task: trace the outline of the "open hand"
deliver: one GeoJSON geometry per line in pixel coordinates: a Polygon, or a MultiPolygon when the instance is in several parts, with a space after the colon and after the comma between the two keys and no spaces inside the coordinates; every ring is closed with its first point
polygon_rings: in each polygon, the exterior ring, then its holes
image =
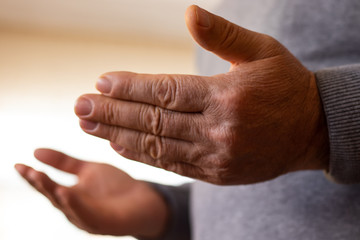
{"type": "Polygon", "coordinates": [[[89,94],[80,97],[75,107],[75,112],[79,116],[82,129],[88,133],[111,141],[114,149],[122,156],[184,175],[217,184],[245,184],[268,180],[289,172],[306,169],[327,169],[328,149],[327,130],[315,80],[314,74],[305,68],[288,50],[272,37],[247,30],[195,6],[191,6],[187,11],[186,18],[187,25],[193,37],[201,46],[233,64],[229,72],[211,77],[165,74],[139,74],[127,72],[114,72],[103,74],[97,84],[97,88],[103,95],[89,94]]]}
{"type": "Polygon", "coordinates": [[[39,149],[35,151],[35,157],[42,162],[58,169],[62,171],[74,174],[78,177],[78,183],[72,187],[66,187],[58,184],[52,180],[45,174],[22,164],[17,164],[16,168],[21,175],[36,189],[50,200],[53,205],[64,213],[71,222],[78,227],[91,233],[121,236],[126,235],[153,237],[161,235],[166,223],[167,213],[167,207],[164,201],[147,183],[135,180],[124,172],[110,165],[78,160],[61,153],[48,149],[39,149]]]}

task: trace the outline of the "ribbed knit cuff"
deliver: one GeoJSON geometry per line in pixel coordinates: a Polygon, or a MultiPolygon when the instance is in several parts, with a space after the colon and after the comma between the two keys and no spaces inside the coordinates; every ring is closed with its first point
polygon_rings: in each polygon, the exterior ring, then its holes
{"type": "Polygon", "coordinates": [[[320,94],[323,104],[328,126],[330,145],[330,156],[329,177],[336,182],[345,184],[360,183],[360,64],[352,65],[326,69],[319,71],[315,73],[320,94]]]}
{"type": "MultiPolygon", "coordinates": [[[[155,240],[191,240],[190,228],[189,209],[189,204],[190,186],[191,185],[187,184],[177,187],[152,183],[150,184],[153,188],[161,194],[169,206],[170,210],[170,219],[166,231],[162,237],[155,240]]],[[[137,238],[140,240],[148,240],[150,239],[137,238]]]]}

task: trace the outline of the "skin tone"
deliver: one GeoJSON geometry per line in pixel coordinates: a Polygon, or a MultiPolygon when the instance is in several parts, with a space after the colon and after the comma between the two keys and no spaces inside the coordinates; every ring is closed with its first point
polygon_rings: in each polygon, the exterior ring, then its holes
{"type": "Polygon", "coordinates": [[[303,66],[288,50],[272,37],[245,29],[195,6],[190,6],[186,13],[186,22],[192,36],[199,45],[231,63],[229,72],[209,77],[189,75],[155,74],[141,74],[126,72],[112,72],[103,74],[97,83],[97,88],[102,94],[87,94],[80,97],[74,109],[80,120],[80,125],[86,133],[109,140],[113,148],[122,156],[186,176],[221,185],[254,183],[268,180],[293,171],[312,169],[327,169],[329,156],[327,128],[314,74],[303,66]]]}
{"type": "Polygon", "coordinates": [[[50,200],[53,205],[65,214],[69,221],[79,228],[91,233],[121,236],[127,235],[140,236],[151,238],[161,235],[165,228],[168,216],[168,211],[166,203],[160,195],[147,183],[133,179],[126,173],[110,165],[106,164],[84,161],[76,159],[59,152],[48,149],[37,149],[34,154],[37,159],[43,163],[51,166],[62,171],[76,175],[78,179],[78,183],[71,187],[67,187],[60,185],[52,180],[45,174],[23,164],[17,164],[15,167],[22,177],[28,181],[34,188],[50,200]]]}
{"type": "MultiPolygon", "coordinates": [[[[221,185],[257,183],[268,180],[289,172],[310,169],[327,169],[329,158],[328,134],[324,115],[315,80],[314,74],[305,68],[289,51],[272,37],[247,30],[195,6],[190,6],[186,13],[186,22],[192,36],[199,45],[232,64],[229,72],[209,77],[185,75],[158,74],[154,75],[125,72],[114,72],[103,74],[97,83],[97,88],[102,94],[87,94],[80,97],[75,106],[75,113],[79,116],[81,128],[87,133],[109,140],[113,148],[122,156],[186,176],[221,185]]],[[[16,169],[31,185],[44,195],[78,227],[92,233],[102,234],[143,236],[151,238],[159,236],[165,231],[170,212],[161,196],[146,183],[135,180],[122,171],[109,165],[78,160],[49,149],[40,149],[35,152],[36,159],[60,170],[74,174],[78,177],[78,184],[72,187],[64,187],[51,180],[47,175],[22,164],[17,164],[16,169]]]]}

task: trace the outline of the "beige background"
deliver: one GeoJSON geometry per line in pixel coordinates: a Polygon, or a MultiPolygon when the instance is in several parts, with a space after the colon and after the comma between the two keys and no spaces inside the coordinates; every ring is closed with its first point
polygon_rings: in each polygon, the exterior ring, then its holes
{"type": "Polygon", "coordinates": [[[30,188],[14,171],[13,166],[16,162],[23,162],[45,171],[61,183],[69,185],[76,181],[75,177],[59,173],[36,162],[32,156],[33,150],[37,147],[51,147],[83,159],[108,162],[126,170],[134,177],[169,184],[180,184],[189,180],[167,172],[126,160],[113,152],[106,141],[87,135],[80,130],[77,119],[73,112],[73,105],[77,97],[83,93],[95,91],[94,85],[98,76],[103,72],[119,70],[154,73],[196,73],[194,62],[193,43],[187,32],[183,17],[186,7],[193,2],[210,10],[217,6],[218,0],[187,1],[183,0],[118,0],[92,1],[80,0],[76,1],[48,0],[0,0],[0,239],[8,240],[33,239],[109,239],[113,237],[93,236],[76,229],[43,197],[30,188]]]}

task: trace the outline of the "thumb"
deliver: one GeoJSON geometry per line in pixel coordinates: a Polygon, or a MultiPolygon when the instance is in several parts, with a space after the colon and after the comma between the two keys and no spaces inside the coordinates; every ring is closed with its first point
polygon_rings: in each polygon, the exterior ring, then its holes
{"type": "Polygon", "coordinates": [[[225,60],[230,62],[233,64],[245,62],[249,62],[275,56],[283,53],[286,49],[277,41],[270,36],[245,29],[234,24],[195,5],[191,5],[187,10],[185,16],[187,26],[192,36],[200,46],[212,52],[225,60]]]}

